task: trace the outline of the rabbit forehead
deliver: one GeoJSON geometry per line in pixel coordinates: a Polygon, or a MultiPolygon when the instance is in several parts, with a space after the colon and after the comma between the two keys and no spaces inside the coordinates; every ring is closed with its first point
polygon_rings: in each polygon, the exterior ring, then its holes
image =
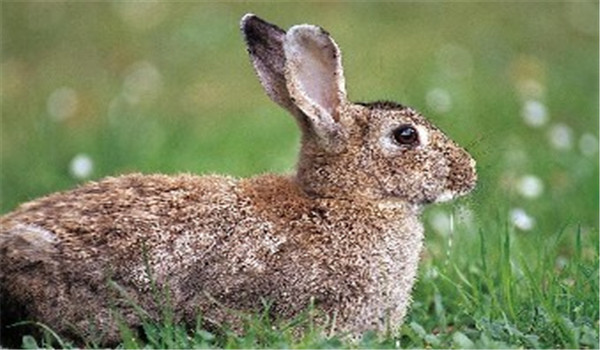
{"type": "Polygon", "coordinates": [[[396,109],[375,109],[369,108],[363,115],[363,124],[370,132],[375,134],[375,139],[384,138],[389,139],[389,135],[397,128],[402,125],[409,125],[415,127],[418,131],[421,147],[429,146],[431,141],[439,141],[447,139],[443,132],[436,127],[415,110],[409,107],[401,107],[396,109]]]}
{"type": "Polygon", "coordinates": [[[400,122],[407,124],[419,124],[427,127],[431,125],[425,118],[412,108],[401,105],[394,102],[384,101],[376,101],[378,102],[366,103],[356,103],[355,106],[357,106],[362,113],[359,114],[363,117],[363,122],[370,125],[397,124],[400,122]]]}

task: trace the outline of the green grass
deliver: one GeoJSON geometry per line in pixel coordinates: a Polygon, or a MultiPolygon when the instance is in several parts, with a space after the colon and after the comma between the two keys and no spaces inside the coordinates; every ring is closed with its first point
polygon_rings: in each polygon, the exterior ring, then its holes
{"type": "MultiPolygon", "coordinates": [[[[90,180],[133,171],[172,173],[225,173],[243,177],[265,172],[292,171],[299,137],[295,122],[265,96],[252,72],[237,26],[243,13],[253,12],[284,27],[304,22],[320,24],[330,31],[343,51],[348,92],[353,100],[392,99],[419,109],[461,145],[465,145],[477,160],[480,180],[475,193],[453,204],[432,207],[425,212],[427,240],[411,310],[400,331],[382,340],[372,335],[353,345],[309,331],[302,340],[259,314],[249,317],[246,336],[240,337],[226,331],[187,330],[165,318],[160,324],[147,324],[148,344],[124,335],[123,347],[285,347],[308,348],[348,347],[459,348],[598,348],[598,211],[598,3],[381,3],[269,4],[167,3],[155,4],[2,2],[2,89],[0,212],[5,214],[22,202],[87,181],[71,176],[68,165],[77,154],[87,154],[95,165],[90,180]],[[75,92],[77,103],[64,120],[53,118],[52,95],[64,87],[75,92]],[[548,121],[539,127],[528,126],[520,115],[528,100],[538,101],[546,108],[548,121]],[[531,198],[520,189],[521,178],[531,175],[543,183],[542,191],[531,198]],[[451,109],[442,111],[426,97],[435,89],[443,89],[451,99],[451,109]],[[511,211],[520,207],[535,222],[530,229],[520,229],[510,218],[511,211]],[[562,133],[568,136],[562,148],[553,146],[562,133]],[[593,145],[581,150],[580,143],[593,145]]],[[[47,340],[26,338],[23,347],[43,346],[47,340]]],[[[69,107],[65,97],[58,107],[69,107]]]]}

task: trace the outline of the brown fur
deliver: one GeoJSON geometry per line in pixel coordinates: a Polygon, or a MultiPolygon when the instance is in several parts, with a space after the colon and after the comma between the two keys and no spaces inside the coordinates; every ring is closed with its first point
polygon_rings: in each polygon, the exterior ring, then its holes
{"type": "Polygon", "coordinates": [[[193,324],[198,314],[211,324],[220,325],[227,322],[239,327],[239,319],[232,310],[253,312],[262,308],[262,300],[271,300],[273,316],[291,318],[306,310],[311,300],[328,316],[336,316],[335,331],[358,335],[367,330],[382,331],[400,325],[409,304],[423,238],[419,215],[423,204],[467,193],[475,186],[476,177],[473,159],[414,110],[395,104],[351,104],[345,98],[339,50],[327,33],[312,26],[297,26],[286,32],[249,14],[241,22],[255,67],[268,95],[295,116],[304,132],[297,174],[289,176],[265,175],[239,180],[228,177],[183,175],[173,176],[135,174],[106,179],[27,203],[0,219],[0,286],[3,324],[24,319],[41,321],[67,337],[115,345],[119,340],[117,319],[134,328],[140,326],[140,316],[131,303],[141,305],[152,318],[158,318],[164,306],[154,298],[153,286],[168,287],[175,320],[193,324]],[[420,133],[419,145],[396,144],[391,133],[398,125],[413,125],[420,133]],[[322,82],[313,82],[313,74],[304,75],[305,70],[332,74],[322,82]]]}

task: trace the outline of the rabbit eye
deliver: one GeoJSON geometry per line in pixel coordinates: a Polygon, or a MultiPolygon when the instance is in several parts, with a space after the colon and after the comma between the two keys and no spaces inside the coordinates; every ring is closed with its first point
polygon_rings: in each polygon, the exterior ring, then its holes
{"type": "Polygon", "coordinates": [[[393,137],[396,142],[401,145],[412,145],[416,144],[419,140],[418,132],[415,128],[409,125],[403,125],[393,130],[393,137]]]}

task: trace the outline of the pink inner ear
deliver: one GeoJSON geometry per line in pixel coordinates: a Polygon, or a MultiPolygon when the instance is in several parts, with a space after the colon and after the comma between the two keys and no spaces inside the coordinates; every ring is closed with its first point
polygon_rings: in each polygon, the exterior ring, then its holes
{"type": "Polygon", "coordinates": [[[325,56],[331,57],[335,55],[328,47],[320,47],[317,42],[311,41],[307,41],[304,45],[299,48],[301,53],[302,58],[297,66],[298,70],[297,75],[300,86],[309,98],[328,112],[333,116],[340,103],[337,92],[337,85],[333,83],[336,79],[335,74],[336,69],[330,58],[328,60],[325,56]]]}
{"type": "Polygon", "coordinates": [[[298,97],[307,99],[310,104],[326,112],[336,121],[338,120],[338,111],[344,91],[342,70],[339,57],[339,51],[330,37],[319,28],[311,26],[308,26],[289,31],[286,40],[286,58],[291,61],[289,66],[291,78],[304,96],[295,96],[298,103],[298,97]]]}

